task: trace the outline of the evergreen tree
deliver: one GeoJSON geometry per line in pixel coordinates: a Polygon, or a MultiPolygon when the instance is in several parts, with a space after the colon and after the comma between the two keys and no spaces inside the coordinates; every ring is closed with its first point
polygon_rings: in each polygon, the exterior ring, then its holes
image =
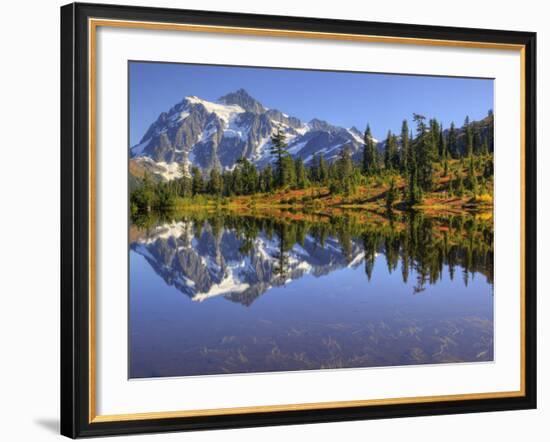
{"type": "Polygon", "coordinates": [[[204,190],[204,182],[202,174],[199,168],[195,166],[194,166],[191,171],[192,177],[192,189],[193,195],[201,194],[204,190]]]}
{"type": "Polygon", "coordinates": [[[369,282],[371,279],[375,263],[376,261],[376,256],[378,251],[379,239],[377,235],[369,232],[363,234],[363,243],[365,254],[365,272],[367,275],[369,282]]]}
{"type": "Polygon", "coordinates": [[[402,172],[406,172],[408,169],[408,165],[410,145],[409,132],[408,123],[406,119],[402,122],[401,137],[401,145],[400,164],[400,168],[402,172]]]}
{"type": "Polygon", "coordinates": [[[281,167],[280,186],[285,187],[289,186],[290,187],[294,187],[296,183],[296,174],[294,162],[290,155],[284,155],[281,160],[281,167]]]}
{"type": "Polygon", "coordinates": [[[262,170],[261,175],[261,187],[263,192],[271,192],[274,186],[273,179],[273,174],[272,170],[271,165],[268,165],[262,170]]]}
{"type": "Polygon", "coordinates": [[[366,130],[364,134],[364,144],[363,153],[362,170],[365,175],[372,175],[378,173],[378,157],[375,143],[372,136],[370,127],[368,124],[366,130]]]}
{"type": "Polygon", "coordinates": [[[208,193],[217,196],[221,196],[223,189],[223,184],[220,172],[215,166],[210,173],[210,178],[208,184],[208,193]]]}
{"type": "Polygon", "coordinates": [[[436,127],[432,119],[431,125],[433,130],[428,133],[425,121],[425,117],[418,114],[414,114],[414,120],[417,125],[417,136],[415,140],[416,160],[417,184],[422,191],[430,191],[433,186],[433,161],[435,160],[436,140],[433,131],[436,127]]]}
{"type": "Polygon", "coordinates": [[[354,174],[354,168],[351,156],[351,150],[349,146],[345,146],[340,152],[340,157],[337,162],[336,166],[337,172],[336,182],[340,182],[341,186],[336,185],[339,189],[338,190],[342,191],[348,196],[354,193],[356,189],[356,184],[354,174]]]}
{"type": "Polygon", "coordinates": [[[469,156],[468,157],[473,154],[473,129],[470,123],[469,117],[468,116],[465,118],[464,127],[466,138],[466,156],[469,156]]]}
{"type": "Polygon", "coordinates": [[[385,145],[384,160],[384,164],[386,169],[390,171],[399,168],[399,156],[397,148],[397,138],[389,130],[388,133],[385,145]]]}
{"type": "Polygon", "coordinates": [[[439,150],[440,144],[440,140],[441,128],[437,120],[434,118],[430,120],[430,135],[428,140],[429,142],[429,156],[432,161],[437,161],[440,157],[439,150]]]}
{"type": "Polygon", "coordinates": [[[414,144],[413,146],[414,140],[411,132],[408,139],[409,139],[409,145],[407,151],[407,167],[406,172],[409,177],[416,173],[417,164],[416,163],[416,150],[414,144]]]}
{"type": "Polygon", "coordinates": [[[391,158],[392,154],[391,150],[392,150],[393,146],[391,146],[391,140],[392,136],[391,131],[388,131],[387,137],[385,142],[384,151],[384,165],[386,170],[391,170],[392,168],[391,158]]]}
{"type": "Polygon", "coordinates": [[[326,161],[324,158],[323,154],[321,153],[319,157],[318,170],[318,174],[320,183],[322,184],[326,184],[328,180],[329,176],[329,169],[326,161]]]}
{"type": "Polygon", "coordinates": [[[409,145],[407,150],[406,163],[407,167],[406,171],[407,177],[407,182],[406,191],[404,196],[410,205],[418,204],[421,200],[421,193],[418,184],[417,157],[417,147],[411,131],[408,140],[409,145]]]}
{"type": "Polygon", "coordinates": [[[170,185],[167,183],[159,183],[155,189],[155,196],[153,202],[155,208],[163,210],[172,206],[174,202],[173,199],[174,197],[170,191],[170,185]]]}
{"type": "Polygon", "coordinates": [[[182,197],[188,197],[192,196],[192,178],[188,176],[185,175],[180,178],[179,179],[177,183],[177,194],[182,197]]]}
{"type": "Polygon", "coordinates": [[[474,196],[478,194],[478,182],[475,170],[474,159],[473,155],[470,155],[469,159],[468,170],[468,182],[469,190],[471,190],[474,195],[474,196]]]}
{"type": "Polygon", "coordinates": [[[444,134],[442,125],[440,125],[439,141],[438,146],[438,154],[440,159],[443,159],[447,157],[447,141],[444,134]]]}
{"type": "Polygon", "coordinates": [[[392,134],[391,140],[392,146],[391,153],[392,151],[391,159],[392,167],[393,169],[398,171],[400,167],[400,155],[398,147],[398,137],[394,134],[392,134]]]}
{"type": "Polygon", "coordinates": [[[340,174],[338,165],[338,161],[331,162],[333,163],[328,164],[328,179],[331,180],[336,180],[340,179],[340,174]]]}
{"type": "Polygon", "coordinates": [[[259,178],[258,171],[254,165],[250,163],[247,164],[249,164],[247,177],[247,190],[248,194],[253,194],[259,191],[259,178]]]}
{"type": "Polygon", "coordinates": [[[231,190],[233,195],[242,195],[244,192],[244,184],[241,169],[240,167],[235,167],[232,172],[231,190]]]}
{"type": "Polygon", "coordinates": [[[449,155],[447,145],[447,141],[442,129],[442,126],[440,130],[440,134],[439,141],[440,139],[439,150],[440,157],[443,163],[443,176],[448,176],[449,170],[449,164],[448,157],[449,155]]]}
{"type": "Polygon", "coordinates": [[[227,170],[225,170],[222,174],[223,191],[223,195],[226,196],[231,196],[234,194],[233,183],[233,175],[231,171],[227,170]]]}
{"type": "Polygon", "coordinates": [[[301,158],[297,158],[295,161],[296,186],[300,189],[304,189],[309,185],[306,174],[306,170],[304,166],[303,161],[301,158]]]}
{"type": "Polygon", "coordinates": [[[458,148],[457,143],[457,135],[455,127],[454,122],[451,122],[451,123],[448,136],[448,149],[449,153],[452,158],[458,158],[459,156],[458,148]]]}
{"type": "Polygon", "coordinates": [[[476,122],[471,123],[472,129],[472,139],[473,153],[476,155],[480,154],[482,147],[481,137],[479,124],[476,122]]]}
{"type": "Polygon", "coordinates": [[[407,198],[410,205],[414,205],[422,202],[422,190],[418,183],[418,174],[416,168],[415,168],[409,177],[408,192],[407,198]]]}
{"type": "Polygon", "coordinates": [[[312,161],[312,163],[309,169],[308,176],[309,174],[309,179],[314,182],[318,182],[320,181],[319,174],[319,159],[317,154],[314,154],[312,161]]]}
{"type": "Polygon", "coordinates": [[[131,193],[130,202],[132,212],[134,213],[138,211],[149,212],[152,208],[154,204],[155,194],[154,189],[154,185],[150,177],[148,172],[145,172],[140,186],[131,193]]]}
{"type": "Polygon", "coordinates": [[[353,172],[353,164],[351,156],[351,150],[349,146],[345,146],[345,147],[341,149],[337,167],[338,167],[338,173],[340,180],[344,181],[343,180],[352,176],[353,172]]]}
{"type": "Polygon", "coordinates": [[[241,182],[240,190],[240,194],[244,194],[249,195],[255,193],[258,187],[258,175],[256,167],[247,159],[244,156],[237,161],[236,169],[239,169],[241,182]]]}
{"type": "Polygon", "coordinates": [[[270,150],[271,154],[275,156],[275,162],[277,174],[278,185],[283,186],[290,183],[285,183],[285,174],[283,169],[284,167],[284,158],[289,156],[287,148],[285,133],[281,130],[281,126],[278,126],[276,131],[271,137],[272,145],[270,150]]]}

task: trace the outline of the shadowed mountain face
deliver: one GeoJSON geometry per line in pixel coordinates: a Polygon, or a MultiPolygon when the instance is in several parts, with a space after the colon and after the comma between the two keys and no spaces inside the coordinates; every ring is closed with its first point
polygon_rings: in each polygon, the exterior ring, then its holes
{"type": "Polygon", "coordinates": [[[316,155],[323,154],[328,161],[336,159],[343,147],[348,147],[358,160],[363,147],[362,134],[355,128],[347,129],[331,125],[327,122],[315,119],[305,123],[278,110],[266,108],[242,89],[222,97],[216,102],[207,101],[195,96],[186,97],[166,112],[161,113],[157,120],[151,125],[139,143],[131,148],[130,153],[135,162],[155,172],[155,168],[168,169],[156,171],[167,179],[173,178],[179,164],[188,169],[192,166],[196,166],[205,171],[215,168],[231,169],[240,158],[244,157],[261,167],[272,161],[270,150],[272,135],[279,126],[286,136],[290,154],[295,158],[302,158],[306,164],[310,163],[316,155]]]}
{"type": "Polygon", "coordinates": [[[130,231],[129,376],[134,378],[384,366],[487,361],[493,360],[492,221],[457,216],[442,222],[416,215],[367,223],[352,216],[311,218],[299,220],[272,217],[234,216],[224,213],[192,214],[179,220],[136,219],[130,231]]]}
{"type": "Polygon", "coordinates": [[[227,94],[219,99],[220,103],[228,105],[235,105],[239,106],[244,110],[256,114],[260,114],[265,113],[267,109],[259,102],[249,95],[247,91],[241,88],[235,92],[227,94]]]}

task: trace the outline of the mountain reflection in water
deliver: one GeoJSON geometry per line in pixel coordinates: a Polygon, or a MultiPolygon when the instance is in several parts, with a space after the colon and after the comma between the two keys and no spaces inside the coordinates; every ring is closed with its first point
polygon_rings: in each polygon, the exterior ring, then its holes
{"type": "Polygon", "coordinates": [[[413,214],[365,219],[352,212],[332,217],[290,213],[285,216],[239,216],[216,212],[196,214],[178,219],[136,219],[130,230],[130,374],[131,378],[298,370],[349,367],[366,367],[438,363],[491,361],[493,357],[493,221],[480,216],[456,216],[439,219],[413,214]]]}

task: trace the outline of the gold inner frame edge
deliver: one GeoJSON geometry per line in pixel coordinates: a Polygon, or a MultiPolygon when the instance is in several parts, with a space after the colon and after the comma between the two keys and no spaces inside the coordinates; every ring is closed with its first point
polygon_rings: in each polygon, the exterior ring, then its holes
{"type": "Polygon", "coordinates": [[[140,420],[229,415],[264,412],[318,410],[332,408],[341,408],[467,400],[475,400],[520,397],[525,396],[525,147],[525,109],[526,105],[525,74],[525,46],[520,44],[431,39],[353,34],[223,26],[151,22],[88,18],[88,41],[89,145],[89,259],[89,400],[88,422],[93,423],[140,420]],[[251,406],[213,409],[205,409],[102,415],[96,415],[96,286],[95,282],[96,266],[96,216],[96,133],[96,31],[99,26],[106,27],[197,32],[260,36],[302,38],[378,43],[507,50],[520,52],[520,198],[521,220],[520,227],[520,389],[516,391],[507,391],[428,396],[291,404],[251,406]]]}

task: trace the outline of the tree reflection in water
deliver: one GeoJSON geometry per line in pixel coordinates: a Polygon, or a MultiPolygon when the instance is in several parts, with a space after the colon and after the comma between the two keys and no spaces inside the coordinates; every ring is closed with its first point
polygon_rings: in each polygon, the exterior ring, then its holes
{"type": "Polygon", "coordinates": [[[130,230],[130,377],[139,377],[356,367],[493,360],[492,286],[493,282],[493,217],[483,214],[430,216],[420,213],[392,213],[380,214],[349,210],[332,215],[290,211],[267,214],[236,214],[225,211],[202,210],[184,214],[154,213],[134,218],[130,230]]]}

